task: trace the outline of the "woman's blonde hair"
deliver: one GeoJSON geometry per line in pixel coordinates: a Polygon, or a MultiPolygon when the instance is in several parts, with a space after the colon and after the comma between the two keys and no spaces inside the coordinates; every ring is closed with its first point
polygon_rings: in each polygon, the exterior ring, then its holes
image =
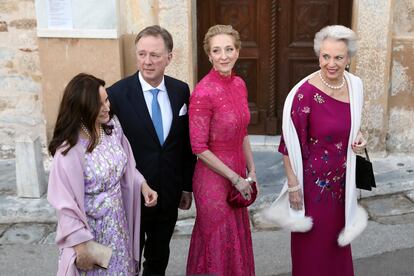
{"type": "Polygon", "coordinates": [[[203,47],[206,54],[209,55],[210,49],[210,39],[215,36],[220,34],[224,34],[232,36],[234,39],[234,44],[236,49],[239,50],[241,49],[241,42],[239,32],[236,30],[230,25],[215,25],[211,27],[210,27],[206,34],[205,35],[203,43],[203,47]]]}

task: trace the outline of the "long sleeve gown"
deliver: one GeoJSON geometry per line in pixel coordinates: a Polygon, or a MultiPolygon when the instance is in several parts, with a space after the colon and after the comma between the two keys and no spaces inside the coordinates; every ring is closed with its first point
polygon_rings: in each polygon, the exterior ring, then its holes
{"type": "MultiPolygon", "coordinates": [[[[244,208],[234,208],[227,203],[226,198],[231,188],[231,182],[208,167],[200,158],[197,162],[193,178],[193,190],[197,212],[196,219],[192,235],[187,266],[187,275],[206,274],[220,276],[236,275],[241,276],[249,276],[254,275],[254,262],[248,210],[244,208]]],[[[241,176],[246,177],[246,162],[243,151],[243,141],[247,134],[247,128],[250,118],[247,101],[247,91],[244,81],[240,78],[233,75],[226,78],[213,69],[198,84],[191,96],[189,112],[190,120],[190,136],[193,152],[197,154],[209,150],[213,153],[225,164],[241,176]]]]}

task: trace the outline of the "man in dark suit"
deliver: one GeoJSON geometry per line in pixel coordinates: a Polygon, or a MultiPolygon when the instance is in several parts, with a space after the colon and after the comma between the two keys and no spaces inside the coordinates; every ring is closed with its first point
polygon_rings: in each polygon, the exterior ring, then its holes
{"type": "Polygon", "coordinates": [[[165,68],[170,63],[172,56],[173,42],[170,33],[159,26],[155,25],[146,28],[138,34],[135,41],[138,72],[112,85],[108,90],[108,94],[112,110],[119,119],[132,148],[138,169],[144,176],[151,188],[158,192],[158,203],[156,207],[148,208],[142,205],[141,226],[141,252],[144,256],[143,269],[143,275],[165,275],[169,257],[169,245],[174,229],[178,213],[178,208],[189,209],[192,201],[192,178],[196,157],[192,154],[189,138],[188,116],[187,112],[190,92],[187,84],[171,77],[164,75],[165,68]]]}

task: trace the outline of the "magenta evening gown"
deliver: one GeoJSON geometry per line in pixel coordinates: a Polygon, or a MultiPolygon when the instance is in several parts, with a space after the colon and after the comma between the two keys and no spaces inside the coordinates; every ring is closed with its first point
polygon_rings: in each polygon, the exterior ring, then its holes
{"type": "MultiPolygon", "coordinates": [[[[247,208],[233,208],[227,203],[226,198],[232,184],[225,178],[211,170],[199,158],[197,162],[193,178],[193,190],[197,212],[196,219],[192,235],[187,265],[187,275],[242,276],[248,276],[255,275],[249,216],[247,208]]],[[[196,87],[191,96],[189,112],[190,122],[190,136],[193,152],[197,154],[209,149],[223,162],[241,176],[246,177],[246,163],[243,151],[242,144],[247,132],[247,128],[250,118],[247,101],[247,90],[244,82],[241,78],[234,76],[224,77],[214,70],[211,70],[196,87]]]]}
{"type": "MultiPolygon", "coordinates": [[[[346,156],[351,123],[349,103],[339,101],[331,97],[306,81],[298,90],[292,104],[291,116],[297,132],[301,146],[304,174],[304,200],[306,216],[312,217],[314,225],[310,231],[305,233],[291,233],[292,276],[354,276],[351,250],[351,246],[340,247],[336,241],[345,224],[345,188],[346,156]]],[[[288,154],[282,137],[279,150],[283,154],[288,154]]]]}

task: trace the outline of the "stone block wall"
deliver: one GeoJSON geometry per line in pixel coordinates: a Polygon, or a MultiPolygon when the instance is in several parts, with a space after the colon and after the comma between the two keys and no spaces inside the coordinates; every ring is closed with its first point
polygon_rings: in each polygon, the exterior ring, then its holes
{"type": "MultiPolygon", "coordinates": [[[[195,0],[178,1],[168,0],[119,0],[119,28],[121,36],[119,39],[38,39],[36,33],[36,20],[34,0],[0,0],[0,158],[14,157],[15,140],[24,133],[40,137],[43,148],[46,144],[46,132],[50,139],[62,91],[68,80],[81,70],[94,74],[106,80],[108,85],[124,76],[136,71],[133,41],[140,29],[152,24],[160,24],[172,33],[175,43],[172,63],[166,68],[168,74],[188,82],[192,88],[196,80],[197,54],[196,28],[195,0]]],[[[369,147],[372,152],[383,154],[399,152],[414,153],[414,53],[414,0],[353,0],[353,25],[360,38],[359,50],[352,71],[363,79],[365,90],[365,107],[363,126],[369,136],[369,147]]]]}
{"type": "Polygon", "coordinates": [[[362,79],[364,86],[364,96],[365,102],[364,107],[362,127],[363,132],[368,134],[369,147],[371,151],[385,156],[386,150],[385,144],[388,126],[388,109],[390,77],[391,44],[392,8],[392,0],[355,0],[353,12],[355,29],[359,38],[359,49],[356,56],[356,68],[355,73],[362,79]]]}
{"type": "Polygon", "coordinates": [[[122,74],[122,52],[119,39],[95,39],[73,38],[39,38],[40,62],[43,75],[42,81],[42,85],[44,109],[44,115],[47,121],[45,133],[46,132],[48,139],[52,138],[60,103],[64,89],[69,81],[76,75],[81,72],[91,74],[104,80],[108,86],[121,78],[122,74]]]}
{"type": "Polygon", "coordinates": [[[124,73],[128,75],[133,73],[137,70],[136,65],[134,47],[134,40],[139,31],[150,25],[157,24],[167,29],[173,37],[174,42],[173,57],[171,63],[166,69],[166,74],[184,81],[190,85],[190,89],[194,86],[196,79],[196,67],[197,59],[196,55],[197,51],[196,47],[196,33],[195,0],[184,1],[166,0],[126,0],[120,2],[120,13],[124,15],[120,19],[121,30],[123,34],[122,38],[124,58],[124,73]]]}
{"type": "Polygon", "coordinates": [[[414,0],[400,0],[395,2],[393,21],[392,44],[391,84],[389,103],[389,111],[388,132],[386,142],[387,152],[399,152],[414,153],[414,59],[414,0]]]}
{"type": "Polygon", "coordinates": [[[46,141],[45,130],[45,121],[43,115],[41,85],[42,75],[39,64],[39,57],[38,42],[36,32],[36,17],[35,13],[34,0],[1,0],[0,3],[0,158],[14,157],[15,139],[23,134],[35,136],[40,136],[42,144],[45,145],[46,141]]]}

